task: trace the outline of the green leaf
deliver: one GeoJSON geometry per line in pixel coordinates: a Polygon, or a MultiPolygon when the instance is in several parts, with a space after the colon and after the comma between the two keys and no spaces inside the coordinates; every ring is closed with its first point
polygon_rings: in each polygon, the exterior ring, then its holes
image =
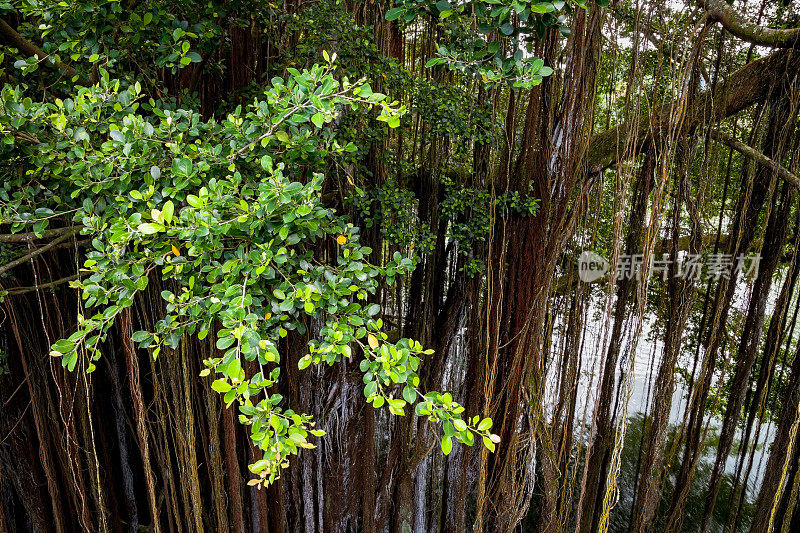
{"type": "Polygon", "coordinates": [[[225,350],[234,344],[235,340],[234,335],[229,335],[222,337],[218,338],[216,342],[216,347],[220,350],[225,350]]]}
{"type": "Polygon", "coordinates": [[[466,431],[461,434],[462,440],[462,442],[468,446],[472,446],[474,443],[474,436],[472,432],[470,431],[466,431]]]}
{"type": "Polygon", "coordinates": [[[178,157],[173,160],[173,164],[172,169],[175,174],[183,177],[187,176],[191,173],[192,167],[192,162],[188,158],[182,157],[178,157]]]}
{"type": "Polygon", "coordinates": [[[392,21],[398,19],[404,12],[406,8],[399,7],[388,10],[385,16],[385,20],[392,21]]]}
{"type": "Polygon", "coordinates": [[[225,380],[217,379],[219,380],[214,381],[211,386],[213,390],[219,393],[226,393],[232,389],[231,385],[225,380]]]}
{"type": "Polygon", "coordinates": [[[239,359],[233,359],[227,366],[225,370],[225,374],[231,378],[238,378],[241,371],[241,363],[239,359]]]}
{"type": "Polygon", "coordinates": [[[132,335],[131,340],[136,343],[141,342],[147,339],[151,336],[149,332],[145,331],[137,331],[132,335]]]}
{"type": "Polygon", "coordinates": [[[357,94],[362,97],[367,98],[373,95],[373,92],[370,85],[367,83],[360,86],[357,90],[357,94]]]}
{"type": "Polygon", "coordinates": [[[441,441],[441,448],[444,455],[449,455],[452,449],[452,438],[448,436],[445,436],[441,441]]]}
{"type": "Polygon", "coordinates": [[[249,466],[249,468],[252,472],[257,474],[261,472],[266,469],[269,463],[265,458],[256,462],[249,466]]]}
{"type": "Polygon", "coordinates": [[[174,205],[172,201],[167,201],[164,206],[162,211],[165,220],[168,224],[172,222],[174,211],[174,205]]]}
{"type": "Polygon", "coordinates": [[[320,112],[316,112],[311,118],[311,120],[317,128],[321,128],[324,124],[324,115],[320,112]]]}
{"type": "Polygon", "coordinates": [[[403,408],[406,403],[402,400],[392,400],[390,399],[386,401],[389,403],[389,409],[392,414],[399,416],[404,416],[404,410],[403,408]]]}
{"type": "Polygon", "coordinates": [[[146,235],[154,234],[163,231],[165,228],[163,224],[157,223],[142,223],[137,228],[140,232],[146,235]]]}
{"type": "Polygon", "coordinates": [[[298,444],[302,444],[306,442],[305,438],[302,434],[298,432],[293,432],[295,433],[290,433],[289,438],[294,442],[298,444]]]}
{"type": "Polygon", "coordinates": [[[67,339],[61,339],[52,345],[52,350],[60,353],[61,354],[68,353],[74,348],[75,344],[67,339]]]}
{"type": "Polygon", "coordinates": [[[403,390],[403,397],[409,404],[413,403],[416,399],[417,394],[415,390],[411,387],[410,386],[406,386],[403,390]]]}

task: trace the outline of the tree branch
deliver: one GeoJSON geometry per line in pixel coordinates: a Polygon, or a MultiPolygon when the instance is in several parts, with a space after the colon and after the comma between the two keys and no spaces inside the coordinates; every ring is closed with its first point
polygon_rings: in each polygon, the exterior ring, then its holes
{"type": "Polygon", "coordinates": [[[73,226],[69,227],[55,228],[44,231],[41,236],[37,236],[35,232],[8,234],[0,234],[0,243],[17,243],[28,242],[40,239],[47,239],[63,235],[67,233],[73,234],[77,230],[81,230],[84,226],[73,226]]]}
{"type": "Polygon", "coordinates": [[[8,290],[5,296],[16,296],[44,289],[51,288],[80,278],[80,274],[75,274],[60,279],[28,287],[20,287],[8,290]]]}
{"type": "Polygon", "coordinates": [[[20,131],[16,130],[12,130],[12,134],[16,139],[24,141],[28,143],[36,145],[41,144],[41,141],[34,135],[29,134],[25,132],[20,131]]]}
{"type": "MultiPolygon", "coordinates": [[[[617,19],[630,25],[632,31],[639,32],[653,45],[660,55],[664,55],[671,60],[676,57],[675,44],[667,41],[663,36],[660,36],[658,30],[654,27],[650,21],[641,19],[638,14],[632,14],[630,10],[621,6],[609,7],[610,13],[617,19]]],[[[710,76],[703,62],[699,62],[698,66],[701,74],[707,83],[710,84],[710,76]]]]}
{"type": "MultiPolygon", "coordinates": [[[[46,59],[50,56],[35,45],[25,39],[13,28],[4,20],[0,18],[0,35],[10,44],[29,56],[37,56],[41,61],[46,59]]],[[[70,77],[77,75],[77,71],[72,67],[60,61],[56,61],[55,66],[70,77]]],[[[45,64],[49,65],[49,63],[45,61],[45,64]]]]}
{"type": "Polygon", "coordinates": [[[756,25],[747,21],[724,0],[699,0],[699,4],[707,10],[710,18],[718,22],[733,35],[743,40],[756,45],[781,48],[795,48],[800,46],[800,28],[786,29],[774,29],[756,25]]]}
{"type": "Polygon", "coordinates": [[[79,231],[73,227],[72,231],[66,233],[55,239],[51,242],[2,266],[0,266],[0,275],[19,265],[24,263],[59,245],[63,241],[71,237],[79,231]]]}
{"type": "MultiPolygon", "coordinates": [[[[734,73],[723,83],[719,83],[714,90],[707,90],[699,94],[692,105],[686,112],[684,123],[687,128],[696,127],[716,122],[721,119],[735,114],[766,98],[772,92],[779,87],[786,77],[796,74],[800,68],[800,54],[787,50],[780,50],[760,59],[753,61],[734,73]]],[[[598,171],[615,164],[623,156],[627,139],[631,136],[635,136],[637,140],[636,152],[640,151],[648,140],[666,130],[672,121],[677,102],[668,102],[653,109],[649,115],[623,123],[593,136],[591,142],[588,159],[590,170],[598,171]]]]}
{"type": "Polygon", "coordinates": [[[640,31],[649,42],[659,51],[670,58],[674,58],[675,47],[673,43],[666,42],[663,38],[659,37],[656,30],[649,22],[640,19],[621,6],[616,6],[609,8],[612,15],[616,18],[630,25],[633,31],[640,31]]]}
{"type": "Polygon", "coordinates": [[[769,168],[796,188],[800,190],[800,178],[778,163],[760,152],[729,135],[715,130],[710,130],[710,137],[725,144],[730,147],[756,162],[769,168]]]}

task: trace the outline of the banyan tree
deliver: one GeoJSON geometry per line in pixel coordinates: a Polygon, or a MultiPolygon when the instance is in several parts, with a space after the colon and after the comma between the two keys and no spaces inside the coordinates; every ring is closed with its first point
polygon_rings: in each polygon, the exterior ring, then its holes
{"type": "Polygon", "coordinates": [[[800,203],[800,9],[788,0],[567,0],[514,0],[50,1],[9,0],[0,9],[0,531],[513,532],[800,532],[800,203]]]}

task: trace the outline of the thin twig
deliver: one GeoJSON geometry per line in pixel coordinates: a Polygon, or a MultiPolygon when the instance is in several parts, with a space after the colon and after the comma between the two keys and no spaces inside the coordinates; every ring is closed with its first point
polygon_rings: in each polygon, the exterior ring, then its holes
{"type": "Polygon", "coordinates": [[[24,263],[53,248],[65,240],[73,236],[79,231],[77,228],[73,228],[70,232],[65,233],[48,244],[36,249],[31,252],[20,257],[0,267],[0,275],[19,265],[24,263]]]}
{"type": "Polygon", "coordinates": [[[47,239],[63,235],[67,233],[74,233],[74,230],[79,230],[83,228],[83,226],[73,226],[69,227],[55,228],[44,231],[40,236],[33,232],[10,234],[0,234],[0,243],[13,243],[28,242],[41,239],[47,239]]]}
{"type": "Polygon", "coordinates": [[[57,286],[78,279],[81,274],[76,274],[69,276],[45,283],[27,287],[21,287],[8,291],[7,296],[16,296],[40,290],[57,286]]]}

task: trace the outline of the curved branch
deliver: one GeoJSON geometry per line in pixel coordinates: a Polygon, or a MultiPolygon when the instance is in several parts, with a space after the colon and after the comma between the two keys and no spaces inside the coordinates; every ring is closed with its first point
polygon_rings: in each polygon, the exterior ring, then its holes
{"type": "MultiPolygon", "coordinates": [[[[4,20],[0,18],[0,35],[10,44],[29,56],[36,56],[41,60],[47,59],[50,55],[46,53],[41,49],[25,39],[13,28],[4,20]]],[[[56,61],[55,66],[66,74],[71,77],[77,76],[77,71],[72,67],[60,61],[56,61]]]]}
{"type": "Polygon", "coordinates": [[[656,29],[647,21],[639,19],[621,6],[609,7],[611,14],[619,20],[631,25],[632,28],[641,32],[648,41],[658,50],[668,57],[673,58],[675,54],[675,47],[673,43],[666,42],[662,37],[658,36],[656,29]]]}
{"type": "MultiPolygon", "coordinates": [[[[767,98],[769,94],[778,89],[785,78],[800,71],[800,54],[789,50],[779,50],[763,58],[753,61],[732,74],[725,82],[717,85],[715,89],[702,92],[686,112],[684,125],[688,128],[696,127],[717,122],[767,98]]],[[[677,102],[669,102],[653,108],[649,115],[620,124],[592,137],[589,152],[589,168],[596,171],[604,169],[616,163],[624,154],[627,139],[634,134],[637,141],[636,152],[640,151],[651,138],[666,130],[673,119],[672,114],[677,102]]]]}
{"type": "Polygon", "coordinates": [[[56,247],[62,242],[76,234],[78,230],[73,228],[72,231],[66,233],[55,239],[51,242],[4,265],[0,266],[0,275],[10,270],[15,267],[28,261],[47,251],[56,247]]]}
{"type": "Polygon", "coordinates": [[[727,3],[723,0],[699,0],[699,4],[706,9],[711,19],[718,22],[733,35],[743,40],[756,45],[781,48],[794,48],[800,46],[800,28],[786,29],[774,29],[761,26],[748,22],[727,3]]]}
{"type": "Polygon", "coordinates": [[[710,133],[710,137],[730,147],[756,162],[769,168],[796,188],[800,190],[800,178],[778,163],[760,152],[729,135],[721,132],[712,130],[710,133]]]}
{"type": "Polygon", "coordinates": [[[80,274],[76,274],[48,282],[39,284],[34,286],[13,288],[8,290],[5,296],[17,296],[40,290],[50,288],[61,285],[80,278],[80,274]]]}
{"type": "MultiPolygon", "coordinates": [[[[617,19],[630,25],[633,31],[641,32],[646,39],[650,42],[661,55],[665,56],[671,60],[676,57],[676,47],[674,43],[668,41],[663,36],[659,36],[658,30],[653,26],[651,22],[632,15],[629,11],[618,5],[614,7],[609,8],[610,13],[617,19]]],[[[710,86],[710,76],[703,62],[699,62],[700,73],[710,86]]]]}
{"type": "Polygon", "coordinates": [[[71,234],[82,229],[83,225],[79,225],[75,226],[68,226],[59,228],[55,228],[46,230],[39,235],[34,232],[5,234],[0,234],[0,243],[13,243],[30,242],[36,240],[54,238],[66,234],[71,234]]]}

